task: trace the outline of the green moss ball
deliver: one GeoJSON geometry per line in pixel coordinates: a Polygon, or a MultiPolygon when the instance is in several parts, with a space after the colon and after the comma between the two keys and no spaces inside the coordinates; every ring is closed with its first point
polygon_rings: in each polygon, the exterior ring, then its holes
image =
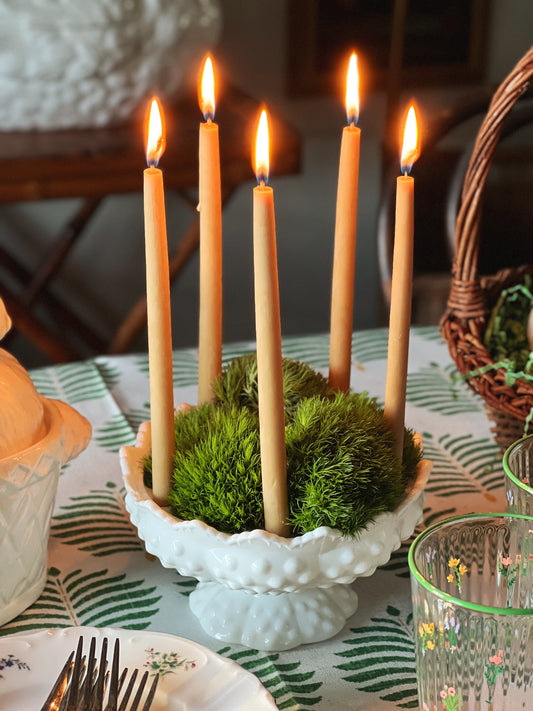
{"type": "MultiPolygon", "coordinates": [[[[222,373],[214,387],[215,400],[218,405],[233,405],[237,407],[243,407],[253,413],[258,414],[258,393],[257,360],[256,354],[252,353],[234,359],[222,373]]],[[[330,398],[335,396],[336,391],[330,387],[326,378],[305,363],[284,358],[282,362],[284,405],[286,420],[292,419],[298,404],[302,399],[314,396],[330,398]]]]}
{"type": "MultiPolygon", "coordinates": [[[[362,529],[381,512],[396,508],[415,472],[421,453],[414,443],[412,433],[405,430],[403,464],[393,455],[392,436],[384,421],[383,412],[366,394],[345,396],[331,389],[323,377],[304,364],[283,359],[286,413],[286,443],[289,508],[289,522],[295,536],[325,525],[351,535],[362,529]]],[[[176,449],[173,484],[169,499],[172,512],[181,519],[199,519],[223,532],[233,533],[264,527],[257,400],[257,368],[255,356],[245,356],[232,362],[222,375],[216,387],[216,401],[178,414],[176,418],[176,449]]]]}

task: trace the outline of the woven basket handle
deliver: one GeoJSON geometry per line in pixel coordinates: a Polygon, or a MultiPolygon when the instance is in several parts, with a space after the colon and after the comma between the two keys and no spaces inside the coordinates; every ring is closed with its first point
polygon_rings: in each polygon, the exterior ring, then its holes
{"type": "Polygon", "coordinates": [[[478,273],[479,235],[479,227],[481,211],[481,197],[495,150],[500,137],[505,119],[515,104],[528,87],[528,83],[533,73],[533,46],[522,58],[498,88],[494,95],[486,115],[478,132],[464,181],[461,197],[461,205],[456,219],[455,236],[455,252],[450,295],[448,301],[448,310],[454,312],[457,317],[470,320],[485,317],[485,308],[478,273]]]}

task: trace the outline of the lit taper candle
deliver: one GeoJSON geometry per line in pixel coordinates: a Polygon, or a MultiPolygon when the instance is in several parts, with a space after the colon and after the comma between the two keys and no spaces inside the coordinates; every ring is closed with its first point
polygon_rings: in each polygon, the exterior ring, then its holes
{"type": "Polygon", "coordinates": [[[384,416],[394,436],[395,455],[402,461],[405,412],[412,288],[414,224],[414,179],[409,175],[412,165],[420,154],[416,116],[414,106],[410,106],[406,119],[401,156],[401,167],[402,175],[397,178],[396,204],[389,333],[386,386],[384,416]]]}
{"type": "Polygon", "coordinates": [[[198,398],[199,403],[208,402],[213,399],[213,383],[221,373],[222,355],[222,222],[219,135],[218,125],[214,122],[215,102],[214,74],[211,58],[207,57],[205,61],[201,84],[200,107],[206,121],[200,124],[199,139],[199,202],[200,224],[200,292],[198,398]]]}
{"type": "Polygon", "coordinates": [[[283,392],[281,336],[274,202],[273,189],[267,185],[269,173],[269,145],[268,124],[266,111],[262,111],[257,132],[255,156],[255,169],[258,185],[253,191],[253,224],[255,311],[258,373],[258,397],[262,484],[266,530],[285,537],[289,534],[286,468],[285,426],[283,392]]]}
{"type": "Polygon", "coordinates": [[[153,497],[158,504],[165,504],[170,488],[174,449],[175,449],[173,391],[170,289],[163,178],[162,171],[156,167],[165,147],[162,113],[158,100],[154,98],[150,105],[146,151],[148,167],[144,172],[144,201],[147,311],[150,391],[153,497]]]}
{"type": "Polygon", "coordinates": [[[356,55],[352,54],[349,64],[346,85],[346,108],[348,125],[344,127],[342,136],[338,180],[331,304],[329,382],[331,386],[348,394],[350,387],[351,357],[355,264],[359,163],[360,145],[360,130],[357,126],[359,111],[359,81],[356,55]]]}

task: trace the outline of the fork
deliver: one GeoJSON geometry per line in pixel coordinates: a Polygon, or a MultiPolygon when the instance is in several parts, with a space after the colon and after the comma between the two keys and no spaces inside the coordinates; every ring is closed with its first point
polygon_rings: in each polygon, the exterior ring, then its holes
{"type": "MultiPolygon", "coordinates": [[[[42,711],[138,711],[149,674],[148,670],[142,676],[130,706],[127,705],[135,688],[138,670],[133,670],[119,705],[118,706],[119,695],[127,679],[128,669],[124,669],[119,676],[119,664],[120,644],[118,639],[115,640],[111,672],[107,668],[107,659],[108,639],[104,637],[98,667],[96,663],[96,638],[92,637],[87,658],[83,656],[83,637],[80,637],[75,651],[70,654],[41,710],[42,711]],[[107,690],[107,703],[104,708],[104,697],[107,690]]],[[[140,711],[149,711],[154,698],[159,676],[156,674],[140,711]]]]}

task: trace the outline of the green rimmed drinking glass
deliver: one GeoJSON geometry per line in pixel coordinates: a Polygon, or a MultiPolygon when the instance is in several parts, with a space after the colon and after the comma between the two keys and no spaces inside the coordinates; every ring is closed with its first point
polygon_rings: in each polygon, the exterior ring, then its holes
{"type": "Polygon", "coordinates": [[[533,435],[529,435],[512,444],[506,451],[503,458],[507,501],[507,510],[511,513],[515,513],[533,516],[533,435]]]}
{"type": "Polygon", "coordinates": [[[444,520],[428,528],[416,538],[409,551],[418,688],[421,711],[473,711],[515,711],[533,708],[533,518],[521,515],[499,514],[472,514],[444,520]]]}

